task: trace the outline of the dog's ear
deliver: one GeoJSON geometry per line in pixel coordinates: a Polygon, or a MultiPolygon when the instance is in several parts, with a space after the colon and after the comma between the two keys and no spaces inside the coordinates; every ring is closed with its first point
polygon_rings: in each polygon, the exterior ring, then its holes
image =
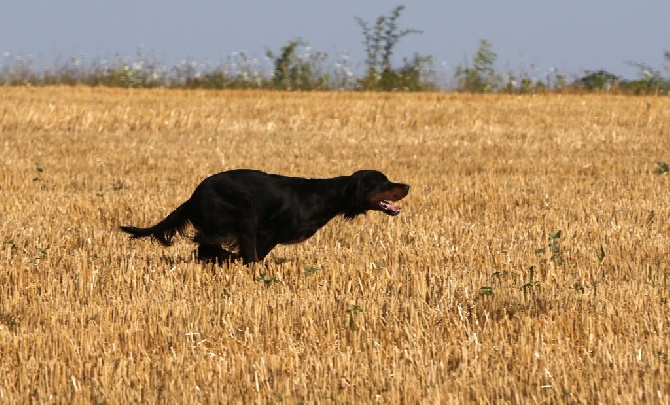
{"type": "Polygon", "coordinates": [[[358,215],[365,213],[367,204],[366,195],[366,190],[363,177],[359,171],[350,176],[346,185],[344,188],[344,196],[345,206],[343,212],[344,219],[352,219],[358,215]]]}
{"type": "Polygon", "coordinates": [[[345,188],[345,193],[347,198],[351,201],[359,201],[365,197],[365,177],[363,172],[359,171],[351,175],[345,188]]]}

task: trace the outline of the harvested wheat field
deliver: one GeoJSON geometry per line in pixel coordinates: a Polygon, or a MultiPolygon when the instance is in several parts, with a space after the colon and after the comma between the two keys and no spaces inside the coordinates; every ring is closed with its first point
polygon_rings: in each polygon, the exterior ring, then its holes
{"type": "Polygon", "coordinates": [[[670,403],[670,180],[663,162],[670,160],[670,99],[589,95],[489,96],[418,94],[227,92],[69,88],[1,88],[0,93],[0,259],[0,401],[11,403],[200,403],[670,403]],[[211,174],[240,166],[307,178],[347,175],[358,169],[375,168],[412,187],[396,218],[373,211],[350,222],[337,217],[303,244],[276,247],[262,264],[252,266],[200,264],[193,259],[194,244],[182,236],[168,249],[147,240],[129,241],[119,225],[153,225],[190,196],[197,183],[211,174]]]}

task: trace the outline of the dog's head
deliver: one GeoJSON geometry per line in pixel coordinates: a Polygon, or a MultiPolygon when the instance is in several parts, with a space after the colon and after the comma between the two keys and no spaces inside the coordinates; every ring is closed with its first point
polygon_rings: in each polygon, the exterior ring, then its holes
{"type": "Polygon", "coordinates": [[[392,202],[399,201],[407,195],[409,191],[409,185],[400,183],[393,183],[381,172],[373,170],[362,170],[354,173],[350,176],[346,189],[348,201],[347,208],[344,213],[344,217],[350,219],[369,210],[375,210],[380,211],[388,215],[398,215],[401,208],[390,203],[392,202]]]}

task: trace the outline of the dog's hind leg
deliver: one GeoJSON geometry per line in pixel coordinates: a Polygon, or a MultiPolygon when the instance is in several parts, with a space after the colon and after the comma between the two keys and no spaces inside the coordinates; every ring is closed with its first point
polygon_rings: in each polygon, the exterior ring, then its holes
{"type": "Polygon", "coordinates": [[[253,218],[245,217],[240,219],[237,229],[237,239],[239,247],[239,253],[242,258],[245,265],[248,264],[260,261],[260,260],[257,248],[257,232],[255,220],[253,218]]]}
{"type": "Polygon", "coordinates": [[[239,238],[239,244],[240,254],[242,258],[244,265],[260,261],[258,253],[256,247],[255,235],[244,235],[239,238]]]}
{"type": "Polygon", "coordinates": [[[219,245],[200,243],[197,249],[197,259],[201,261],[210,262],[215,262],[221,264],[239,259],[240,257],[239,255],[231,252],[223,248],[219,245]]]}

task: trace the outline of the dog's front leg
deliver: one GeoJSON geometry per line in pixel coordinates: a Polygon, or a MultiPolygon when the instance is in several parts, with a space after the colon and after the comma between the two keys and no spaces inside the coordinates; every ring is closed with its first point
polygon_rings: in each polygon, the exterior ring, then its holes
{"type": "Polygon", "coordinates": [[[240,251],[243,261],[244,265],[260,261],[257,253],[255,241],[251,240],[251,238],[240,238],[239,245],[240,251]]]}
{"type": "Polygon", "coordinates": [[[259,260],[263,260],[268,254],[276,245],[277,244],[273,241],[267,240],[262,237],[258,237],[257,242],[257,252],[259,260]]]}
{"type": "Polygon", "coordinates": [[[244,265],[260,261],[259,258],[257,248],[257,235],[256,224],[251,221],[244,221],[241,225],[238,234],[239,253],[242,257],[244,265]]]}

